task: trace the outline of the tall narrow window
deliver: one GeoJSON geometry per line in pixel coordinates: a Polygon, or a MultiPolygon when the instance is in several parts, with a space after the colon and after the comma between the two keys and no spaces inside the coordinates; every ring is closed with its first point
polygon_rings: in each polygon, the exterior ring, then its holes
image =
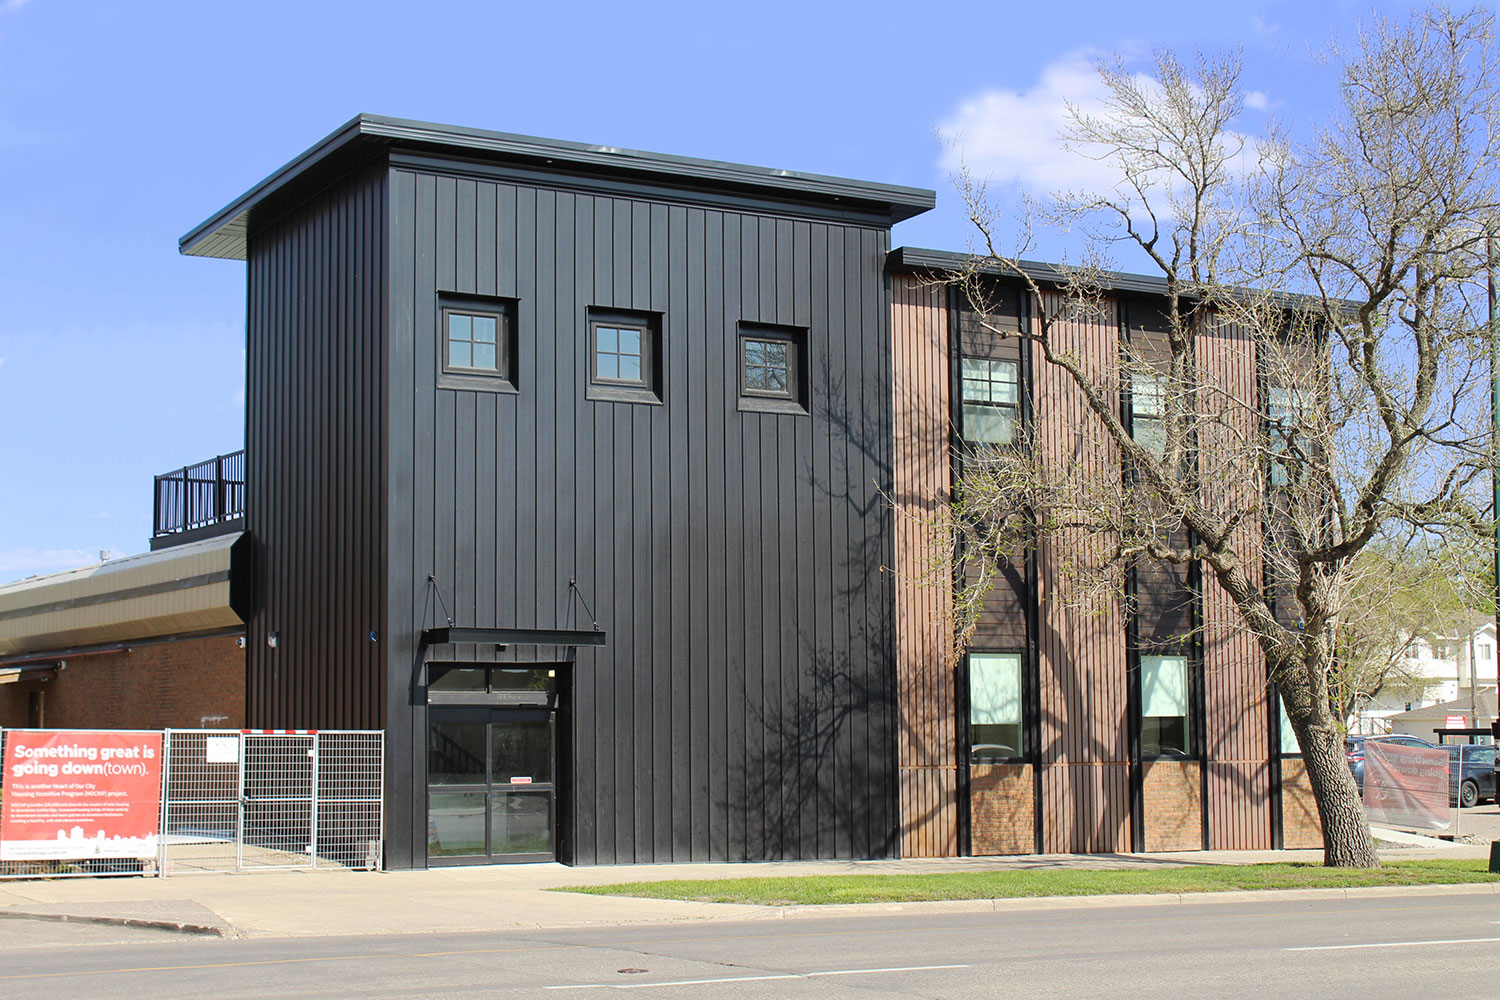
{"type": "Polygon", "coordinates": [[[1011,759],[1025,756],[1022,698],[1022,658],[1019,654],[971,653],[968,658],[970,678],[970,715],[971,755],[973,759],[1011,759]]]}
{"type": "Polygon", "coordinates": [[[1166,454],[1165,402],[1166,388],[1165,380],[1161,376],[1149,374],[1136,374],[1131,376],[1131,431],[1133,439],[1159,460],[1166,454]]]}
{"type": "Polygon", "coordinates": [[[1274,487],[1286,486],[1291,482],[1298,463],[1297,456],[1303,444],[1299,429],[1303,414],[1301,397],[1294,389],[1272,386],[1267,391],[1266,409],[1268,440],[1268,450],[1270,454],[1269,483],[1274,487]]]}
{"type": "Polygon", "coordinates": [[[962,389],[962,434],[965,441],[971,444],[1009,445],[1015,441],[1019,403],[1019,368],[1017,362],[968,357],[961,358],[962,389]]]}
{"type": "Polygon", "coordinates": [[[1184,656],[1142,655],[1140,659],[1142,722],[1142,756],[1189,756],[1189,660],[1184,656]]]}
{"type": "Polygon", "coordinates": [[[1279,732],[1280,754],[1285,755],[1297,755],[1301,753],[1301,747],[1283,702],[1278,699],[1279,732]]]}

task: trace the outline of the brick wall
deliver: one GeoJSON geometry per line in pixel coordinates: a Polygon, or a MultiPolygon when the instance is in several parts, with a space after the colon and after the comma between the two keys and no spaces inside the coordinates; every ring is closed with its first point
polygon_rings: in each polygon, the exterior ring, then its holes
{"type": "Polygon", "coordinates": [[[1143,767],[1143,791],[1144,847],[1147,852],[1197,850],[1203,847],[1202,824],[1201,765],[1195,761],[1177,761],[1161,760],[1144,762],[1143,767]]]}
{"type": "Polygon", "coordinates": [[[1031,764],[1012,765],[978,765],[971,767],[971,848],[974,855],[1030,854],[1035,851],[1035,791],[1031,764]]]}
{"type": "Polygon", "coordinates": [[[1323,843],[1319,814],[1303,761],[1297,758],[1284,758],[1281,763],[1282,771],[1282,800],[1283,846],[1288,849],[1305,848],[1322,849],[1323,843]]]}
{"type": "Polygon", "coordinates": [[[0,686],[0,727],[28,727],[30,693],[42,692],[45,728],[159,729],[164,728],[242,728],[245,717],[245,654],[233,635],[138,646],[124,651],[68,658],[65,667],[49,680],[25,680],[0,686]]]}

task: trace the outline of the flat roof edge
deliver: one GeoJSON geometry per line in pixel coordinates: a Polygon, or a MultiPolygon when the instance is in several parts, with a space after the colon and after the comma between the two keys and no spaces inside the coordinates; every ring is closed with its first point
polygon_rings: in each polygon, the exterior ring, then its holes
{"type": "Polygon", "coordinates": [[[760,192],[773,199],[819,203],[844,201],[875,208],[893,224],[934,208],[937,194],[933,190],[629,149],[528,136],[366,114],[360,114],[344,124],[180,238],[179,252],[186,255],[244,259],[249,213],[337,153],[357,143],[442,149],[451,153],[483,154],[526,162],[557,163],[577,169],[681,180],[760,192]]]}

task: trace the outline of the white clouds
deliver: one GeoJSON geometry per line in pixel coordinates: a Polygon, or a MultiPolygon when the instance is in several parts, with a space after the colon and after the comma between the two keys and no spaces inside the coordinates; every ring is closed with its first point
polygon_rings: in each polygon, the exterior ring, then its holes
{"type": "Polygon", "coordinates": [[[0,579],[20,577],[88,566],[98,563],[98,550],[91,551],[72,549],[41,549],[25,547],[0,552],[0,579]]]}
{"type": "Polygon", "coordinates": [[[937,129],[946,146],[940,166],[954,174],[964,165],[977,176],[1047,191],[1068,190],[1103,191],[1118,183],[1118,174],[1109,167],[1064,149],[1059,135],[1070,121],[1067,108],[1070,103],[1086,113],[1103,112],[1106,92],[1093,67],[1091,52],[1074,52],[1045,67],[1039,81],[1027,91],[991,90],[965,101],[937,129]]]}
{"type": "MultiPolygon", "coordinates": [[[[1067,148],[1060,136],[1073,123],[1070,107],[1087,116],[1107,116],[1109,92],[1094,68],[1095,52],[1079,51],[1065,55],[1044,68],[1038,81],[1027,90],[991,90],[966,100],[937,128],[945,147],[940,166],[952,175],[965,168],[977,179],[987,179],[995,184],[1016,185],[1044,194],[1070,193],[1104,195],[1116,191],[1124,177],[1116,166],[1067,148]]],[[[1253,137],[1231,132],[1230,139],[1242,143],[1239,170],[1253,165],[1257,145],[1253,137]]],[[[1255,91],[1246,97],[1247,106],[1263,111],[1273,106],[1265,92],[1255,91]]],[[[1142,74],[1136,77],[1146,90],[1155,90],[1155,83],[1142,74]]]]}
{"type": "Polygon", "coordinates": [[[28,2],[28,0],[3,0],[0,4],[0,9],[7,11],[11,11],[18,10],[28,2]]]}

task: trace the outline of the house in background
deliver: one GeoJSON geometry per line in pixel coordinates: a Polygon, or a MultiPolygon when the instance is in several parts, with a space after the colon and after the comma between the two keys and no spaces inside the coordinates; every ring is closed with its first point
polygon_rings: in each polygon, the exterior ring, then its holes
{"type": "MultiPolygon", "coordinates": [[[[1350,723],[1350,732],[1370,734],[1411,731],[1404,728],[1395,728],[1397,716],[1448,702],[1468,704],[1474,691],[1494,687],[1496,676],[1496,628],[1494,619],[1472,612],[1464,617],[1459,627],[1432,634],[1413,637],[1401,651],[1396,665],[1400,676],[1373,698],[1362,703],[1350,723]]],[[[1449,714],[1474,714],[1466,709],[1449,714]]],[[[1431,739],[1430,733],[1413,733],[1431,739]]]]}
{"type": "MultiPolygon", "coordinates": [[[[1320,843],[1316,811],[1294,746],[1287,753],[1259,650],[1238,632],[1227,600],[1201,573],[1141,567],[1131,580],[1136,600],[1080,618],[1055,601],[1049,552],[1016,554],[965,656],[951,659],[946,588],[910,585],[943,552],[889,503],[922,509],[950,487],[967,443],[999,444],[1025,427],[1054,462],[1071,462],[1082,413],[1079,396],[1016,338],[990,333],[942,277],[963,255],[889,246],[891,225],[933,206],[927,190],[360,115],[184,236],[181,252],[247,263],[247,377],[243,504],[164,534],[150,560],[227,544],[237,620],[244,620],[243,724],[250,727],[384,729],[388,868],[554,858],[574,864],[1308,846],[1320,843]]],[[[1118,363],[1121,338],[1146,351],[1159,337],[1160,281],[1114,274],[1103,312],[1066,328],[1071,348],[1101,371],[1118,363]]],[[[1206,377],[1234,393],[1257,392],[1253,343],[1225,328],[1199,338],[1206,377]]],[[[1033,321],[1016,278],[989,275],[1011,329],[1033,321]]]]}

